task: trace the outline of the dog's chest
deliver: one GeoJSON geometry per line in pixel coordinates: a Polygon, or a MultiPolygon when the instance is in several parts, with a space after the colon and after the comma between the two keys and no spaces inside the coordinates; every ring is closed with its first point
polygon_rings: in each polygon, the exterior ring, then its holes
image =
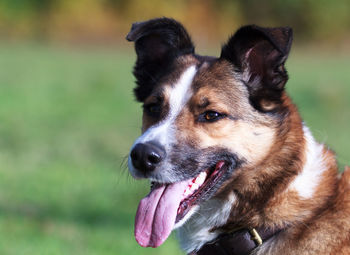
{"type": "Polygon", "coordinates": [[[226,200],[222,200],[212,199],[206,202],[201,204],[200,206],[187,222],[178,229],[178,236],[181,248],[187,252],[192,252],[193,250],[197,250],[204,245],[204,244],[213,240],[222,232],[218,231],[210,231],[215,227],[221,226],[225,224],[228,219],[233,205],[236,199],[233,193],[231,193],[226,200]]]}

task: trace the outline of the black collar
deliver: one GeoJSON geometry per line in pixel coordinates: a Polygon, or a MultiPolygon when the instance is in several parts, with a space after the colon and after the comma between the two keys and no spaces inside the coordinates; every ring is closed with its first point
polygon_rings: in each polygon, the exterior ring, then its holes
{"type": "Polygon", "coordinates": [[[235,232],[228,234],[224,234],[220,235],[217,239],[206,244],[197,251],[192,252],[188,255],[249,255],[253,250],[272,237],[283,230],[281,229],[260,228],[254,229],[245,229],[235,232]]]}

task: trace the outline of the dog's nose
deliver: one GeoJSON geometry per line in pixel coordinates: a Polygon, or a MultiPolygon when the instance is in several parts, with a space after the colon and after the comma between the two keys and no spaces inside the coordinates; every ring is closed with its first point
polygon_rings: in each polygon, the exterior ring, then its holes
{"type": "Polygon", "coordinates": [[[136,144],[134,148],[132,150],[130,155],[131,157],[133,166],[137,169],[144,172],[148,172],[154,170],[157,165],[163,160],[165,156],[165,152],[164,148],[160,145],[156,143],[149,142],[147,143],[140,143],[136,144]]]}

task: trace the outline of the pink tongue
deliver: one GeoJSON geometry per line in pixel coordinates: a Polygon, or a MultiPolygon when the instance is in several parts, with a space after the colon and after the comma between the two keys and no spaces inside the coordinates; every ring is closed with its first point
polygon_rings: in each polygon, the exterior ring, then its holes
{"type": "Polygon", "coordinates": [[[160,186],[154,189],[144,198],[140,202],[137,211],[135,221],[135,237],[137,242],[144,247],[158,247],[168,238],[175,224],[176,217],[178,208],[183,196],[184,191],[189,184],[189,180],[185,181],[166,185],[166,184],[160,186]]]}

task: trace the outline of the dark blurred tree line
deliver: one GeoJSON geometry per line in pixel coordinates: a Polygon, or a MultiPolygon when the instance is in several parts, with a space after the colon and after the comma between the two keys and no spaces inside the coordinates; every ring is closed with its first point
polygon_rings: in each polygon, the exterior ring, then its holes
{"type": "Polygon", "coordinates": [[[339,40],[349,40],[350,28],[350,0],[271,0],[267,1],[259,0],[154,0],[147,1],[143,0],[0,0],[0,38],[4,40],[8,39],[53,40],[85,42],[114,42],[122,40],[127,32],[132,22],[162,16],[174,17],[184,23],[195,36],[205,42],[217,41],[217,38],[225,38],[241,25],[252,23],[268,26],[291,26],[300,40],[316,40],[324,42],[333,42],[339,40]]]}

